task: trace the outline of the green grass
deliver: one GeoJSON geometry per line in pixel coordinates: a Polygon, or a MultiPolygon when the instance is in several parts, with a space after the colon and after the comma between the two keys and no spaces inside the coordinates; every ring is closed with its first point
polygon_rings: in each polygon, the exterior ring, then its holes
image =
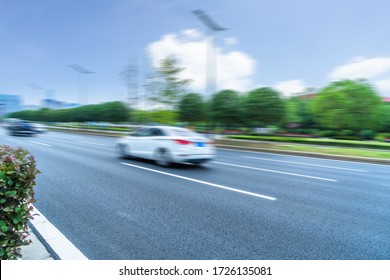
{"type": "Polygon", "coordinates": [[[283,150],[295,151],[310,152],[338,155],[351,156],[386,159],[390,159],[390,152],[386,151],[380,151],[360,149],[345,148],[339,147],[318,147],[298,145],[291,145],[287,146],[279,146],[278,149],[283,150]]]}
{"type": "Polygon", "coordinates": [[[239,135],[228,136],[229,139],[251,140],[258,141],[265,141],[278,142],[297,143],[313,145],[338,146],[345,147],[365,148],[390,150],[390,143],[383,142],[379,141],[369,141],[347,140],[326,139],[320,138],[300,138],[290,137],[268,136],[261,136],[239,135]]]}
{"type": "Polygon", "coordinates": [[[254,141],[237,141],[226,139],[216,140],[216,144],[220,144],[243,147],[258,148],[280,150],[288,151],[309,152],[325,154],[332,155],[339,155],[361,157],[373,158],[384,159],[390,159],[390,151],[382,150],[369,149],[340,147],[320,146],[305,145],[303,144],[297,145],[285,143],[268,142],[254,141]]]}

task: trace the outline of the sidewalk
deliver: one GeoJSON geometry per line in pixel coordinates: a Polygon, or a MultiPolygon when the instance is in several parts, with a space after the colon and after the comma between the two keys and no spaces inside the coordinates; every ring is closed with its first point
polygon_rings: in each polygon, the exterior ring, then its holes
{"type": "Polygon", "coordinates": [[[32,242],[30,245],[24,246],[21,247],[21,253],[22,255],[21,260],[54,260],[54,259],[43,244],[38,238],[35,234],[31,228],[30,231],[30,238],[32,242]]]}
{"type": "Polygon", "coordinates": [[[30,220],[30,235],[32,242],[30,245],[22,246],[21,249],[22,256],[21,260],[87,260],[89,259],[65,237],[54,225],[50,223],[42,213],[34,206],[33,214],[38,214],[34,216],[34,220],[30,220]]]}

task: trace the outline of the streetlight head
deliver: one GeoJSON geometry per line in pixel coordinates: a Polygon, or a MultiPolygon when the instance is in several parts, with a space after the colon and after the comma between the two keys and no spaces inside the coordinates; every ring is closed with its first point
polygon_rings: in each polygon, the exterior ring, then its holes
{"type": "Polygon", "coordinates": [[[199,18],[200,22],[201,21],[209,28],[213,31],[223,31],[227,29],[219,25],[208,16],[204,11],[200,10],[194,10],[193,13],[195,15],[199,18]]]}
{"type": "Polygon", "coordinates": [[[84,74],[89,74],[96,73],[91,71],[90,71],[81,66],[77,64],[73,64],[71,65],[67,65],[71,68],[77,72],[84,74]]]}

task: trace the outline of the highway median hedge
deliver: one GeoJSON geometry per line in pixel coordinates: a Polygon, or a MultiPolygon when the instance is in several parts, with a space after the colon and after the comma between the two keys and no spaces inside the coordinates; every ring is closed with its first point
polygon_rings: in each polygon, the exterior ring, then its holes
{"type": "Polygon", "coordinates": [[[335,146],[344,147],[366,148],[371,149],[379,149],[390,150],[390,143],[386,143],[370,141],[361,141],[345,140],[341,140],[317,138],[303,138],[291,137],[269,136],[263,136],[241,135],[232,135],[227,137],[230,139],[247,140],[260,141],[283,142],[304,144],[315,145],[335,146]]]}
{"type": "Polygon", "coordinates": [[[121,122],[128,121],[129,114],[128,109],[124,103],[120,102],[108,102],[108,103],[88,105],[69,109],[58,109],[54,110],[50,109],[32,110],[28,110],[16,112],[9,114],[8,117],[12,118],[16,118],[33,121],[48,122],[86,122],[90,121],[101,122],[121,122]]]}
{"type": "Polygon", "coordinates": [[[31,203],[35,202],[34,195],[35,178],[39,171],[36,167],[36,162],[33,156],[21,148],[14,149],[7,146],[0,146],[0,246],[0,260],[12,260],[21,257],[20,250],[20,246],[27,245],[31,242],[28,238],[29,234],[28,227],[29,220],[32,219],[31,211],[33,210],[31,203]]]}

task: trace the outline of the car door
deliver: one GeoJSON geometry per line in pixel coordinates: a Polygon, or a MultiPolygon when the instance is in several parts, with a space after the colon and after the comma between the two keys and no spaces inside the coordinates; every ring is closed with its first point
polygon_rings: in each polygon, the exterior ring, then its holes
{"type": "Polygon", "coordinates": [[[129,150],[128,152],[133,156],[140,157],[142,157],[143,152],[142,151],[143,149],[142,144],[144,140],[145,134],[146,136],[149,132],[147,131],[150,129],[141,129],[134,132],[130,135],[127,138],[127,142],[129,150]]]}
{"type": "Polygon", "coordinates": [[[134,148],[133,146],[135,156],[145,158],[149,158],[148,156],[150,148],[151,143],[151,139],[153,135],[153,130],[152,128],[148,128],[139,132],[137,136],[133,141],[134,141],[134,148]]]}
{"type": "Polygon", "coordinates": [[[154,159],[154,154],[157,148],[159,147],[163,147],[164,136],[165,136],[164,132],[159,128],[151,128],[149,132],[149,134],[145,140],[145,150],[144,157],[150,159],[154,159]]]}

